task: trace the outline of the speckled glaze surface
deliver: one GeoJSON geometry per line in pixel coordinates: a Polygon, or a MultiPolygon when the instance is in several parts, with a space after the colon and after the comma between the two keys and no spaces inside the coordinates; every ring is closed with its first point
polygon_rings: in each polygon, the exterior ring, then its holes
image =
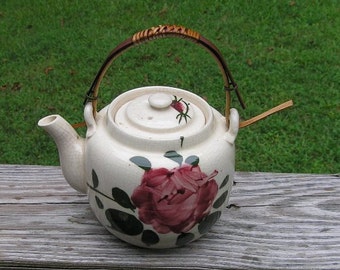
{"type": "Polygon", "coordinates": [[[233,182],[235,163],[235,149],[234,142],[238,133],[239,121],[238,111],[230,109],[230,124],[228,129],[225,118],[197,95],[181,89],[163,86],[154,86],[134,89],[120,95],[94,117],[90,103],[85,106],[84,114],[87,125],[86,139],[80,138],[70,125],[58,115],[47,116],[39,121],[39,126],[43,127],[54,139],[58,147],[62,167],[65,178],[75,189],[88,194],[90,205],[99,221],[115,236],[131,244],[148,248],[170,248],[184,245],[204,235],[219,218],[228,200],[233,182]]]}

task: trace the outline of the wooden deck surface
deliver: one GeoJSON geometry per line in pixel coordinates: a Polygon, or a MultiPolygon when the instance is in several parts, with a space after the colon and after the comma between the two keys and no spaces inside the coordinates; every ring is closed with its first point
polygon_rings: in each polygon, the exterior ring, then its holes
{"type": "Polygon", "coordinates": [[[217,223],[208,234],[199,240],[181,248],[164,250],[152,250],[137,248],[123,242],[108,233],[97,221],[90,209],[85,196],[78,193],[68,186],[62,175],[59,167],[10,165],[0,165],[0,269],[340,269],[340,175],[285,174],[237,172],[229,206],[217,223]]]}

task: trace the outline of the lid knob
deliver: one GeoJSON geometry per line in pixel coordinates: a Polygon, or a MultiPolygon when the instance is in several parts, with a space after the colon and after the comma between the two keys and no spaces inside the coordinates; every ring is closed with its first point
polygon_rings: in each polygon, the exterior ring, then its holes
{"type": "Polygon", "coordinates": [[[155,93],[157,94],[152,94],[148,99],[150,106],[156,109],[163,109],[167,108],[172,104],[173,98],[171,95],[164,93],[155,93]]]}

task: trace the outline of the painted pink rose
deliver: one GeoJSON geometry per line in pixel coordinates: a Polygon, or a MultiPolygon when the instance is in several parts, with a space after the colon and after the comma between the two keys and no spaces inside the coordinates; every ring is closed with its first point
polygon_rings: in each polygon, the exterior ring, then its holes
{"type": "Polygon", "coordinates": [[[213,202],[218,190],[218,186],[214,178],[217,174],[216,170],[208,176],[202,171],[198,165],[184,164],[171,170],[164,168],[146,170],[143,176],[141,184],[134,191],[131,198],[132,201],[138,209],[139,217],[142,222],[152,225],[155,230],[159,233],[167,233],[169,232],[180,233],[189,231],[193,226],[209,214],[213,202]]]}

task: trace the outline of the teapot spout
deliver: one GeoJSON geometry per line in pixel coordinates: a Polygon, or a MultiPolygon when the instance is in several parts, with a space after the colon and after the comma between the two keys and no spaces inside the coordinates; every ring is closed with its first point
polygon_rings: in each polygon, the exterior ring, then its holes
{"type": "Polygon", "coordinates": [[[69,123],[63,118],[59,115],[51,115],[43,118],[38,122],[38,126],[44,129],[54,140],[56,144],[58,149],[60,162],[62,169],[63,174],[68,183],[75,189],[85,194],[87,190],[85,177],[84,156],[84,152],[85,140],[81,138],[69,123]]]}

